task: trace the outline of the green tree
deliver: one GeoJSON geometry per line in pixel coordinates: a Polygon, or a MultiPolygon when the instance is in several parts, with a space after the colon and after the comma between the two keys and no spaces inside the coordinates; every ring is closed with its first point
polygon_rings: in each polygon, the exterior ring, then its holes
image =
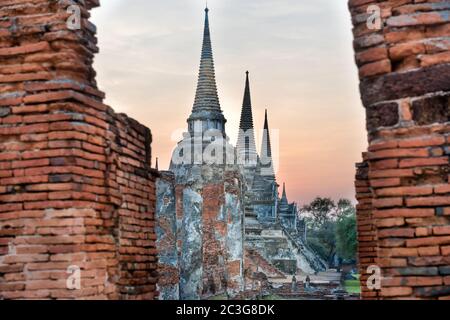
{"type": "Polygon", "coordinates": [[[329,198],[324,198],[318,197],[309,204],[303,207],[302,210],[303,211],[310,215],[309,221],[313,228],[320,228],[333,219],[335,213],[334,211],[336,207],[335,203],[329,198]]]}
{"type": "Polygon", "coordinates": [[[338,218],[336,224],[336,251],[339,257],[346,260],[356,260],[357,242],[357,229],[356,212],[355,208],[350,201],[345,199],[341,199],[338,203],[338,215],[337,213],[338,218]]]}
{"type": "Polygon", "coordinates": [[[329,198],[316,197],[310,204],[303,207],[302,211],[309,217],[306,219],[308,228],[307,237],[307,241],[310,247],[325,260],[331,263],[332,260],[336,251],[335,230],[336,204],[329,198]]]}
{"type": "Polygon", "coordinates": [[[336,255],[340,258],[348,260],[354,260],[356,256],[356,246],[357,242],[356,221],[355,208],[349,199],[340,199],[336,204],[329,198],[318,197],[309,204],[304,206],[300,211],[306,216],[307,228],[307,241],[309,246],[323,259],[327,261],[331,266],[336,255]]]}
{"type": "Polygon", "coordinates": [[[336,216],[338,219],[342,217],[345,217],[351,215],[355,213],[355,208],[349,199],[340,199],[337,204],[336,212],[336,216]]]}

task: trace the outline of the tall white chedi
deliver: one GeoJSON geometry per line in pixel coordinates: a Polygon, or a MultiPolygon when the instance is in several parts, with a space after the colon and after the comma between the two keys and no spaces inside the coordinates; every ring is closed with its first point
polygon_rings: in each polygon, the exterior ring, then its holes
{"type": "Polygon", "coordinates": [[[235,162],[235,149],[228,141],[225,131],[226,120],[220,106],[216,83],[209,22],[209,9],[206,7],[201,57],[197,88],[192,112],[187,120],[188,130],[173,152],[170,170],[174,174],[175,186],[176,207],[177,245],[180,253],[178,262],[180,272],[179,295],[181,299],[202,299],[209,296],[226,293],[231,296],[241,291],[243,287],[243,199],[242,191],[243,178],[235,162]]]}

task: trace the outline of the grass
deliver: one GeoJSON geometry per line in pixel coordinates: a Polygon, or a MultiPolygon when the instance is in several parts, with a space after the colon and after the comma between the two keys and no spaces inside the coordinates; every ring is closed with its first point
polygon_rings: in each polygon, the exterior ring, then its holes
{"type": "Polygon", "coordinates": [[[349,293],[353,293],[357,294],[361,293],[360,283],[359,280],[346,280],[344,284],[345,288],[345,290],[349,293]]]}

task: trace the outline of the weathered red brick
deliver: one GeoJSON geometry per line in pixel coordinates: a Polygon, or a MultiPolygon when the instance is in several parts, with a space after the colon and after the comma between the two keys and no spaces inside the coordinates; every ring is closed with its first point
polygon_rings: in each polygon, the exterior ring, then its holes
{"type": "Polygon", "coordinates": [[[370,63],[363,65],[360,69],[359,74],[361,78],[373,76],[391,72],[392,69],[390,60],[389,59],[385,59],[379,61],[370,63]]]}
{"type": "Polygon", "coordinates": [[[440,251],[438,246],[431,246],[429,247],[422,247],[418,248],[418,252],[420,256],[436,256],[440,254],[440,251]]]}
{"type": "Polygon", "coordinates": [[[448,164],[448,158],[446,157],[437,157],[433,158],[424,158],[404,159],[400,160],[399,167],[402,168],[420,167],[425,166],[445,165],[448,164]]]}
{"type": "Polygon", "coordinates": [[[439,196],[435,196],[433,197],[424,197],[412,198],[406,199],[406,202],[407,206],[411,207],[424,206],[432,207],[439,206],[450,205],[450,196],[443,196],[437,197],[439,196]]]}
{"type": "Polygon", "coordinates": [[[436,235],[450,235],[450,225],[446,226],[437,226],[433,227],[433,234],[436,235]]]}
{"type": "Polygon", "coordinates": [[[413,187],[406,187],[386,188],[380,189],[376,191],[377,195],[380,196],[412,196],[425,195],[429,195],[433,193],[433,188],[430,186],[415,186],[413,187]]]}
{"type": "Polygon", "coordinates": [[[403,205],[403,199],[400,197],[396,197],[394,198],[382,198],[374,199],[373,202],[373,206],[376,208],[392,207],[401,206],[403,205]]]}
{"type": "Polygon", "coordinates": [[[381,295],[387,297],[408,296],[412,294],[412,288],[408,287],[382,287],[381,290],[381,295]]]}
{"type": "Polygon", "coordinates": [[[407,240],[406,244],[409,248],[410,247],[429,246],[450,244],[450,236],[443,236],[441,237],[434,237],[420,238],[407,240]]]}
{"type": "Polygon", "coordinates": [[[378,231],[378,238],[396,237],[400,237],[413,238],[415,234],[415,229],[411,228],[386,228],[388,229],[383,229],[378,231]]]}
{"type": "Polygon", "coordinates": [[[0,56],[10,56],[15,55],[26,54],[41,51],[45,51],[50,49],[49,43],[47,42],[37,42],[37,43],[19,46],[17,47],[1,48],[0,51],[0,56]]]}

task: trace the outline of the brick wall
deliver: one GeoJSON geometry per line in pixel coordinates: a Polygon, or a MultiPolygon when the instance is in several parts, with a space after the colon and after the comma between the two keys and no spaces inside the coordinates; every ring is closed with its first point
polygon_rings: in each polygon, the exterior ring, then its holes
{"type": "Polygon", "coordinates": [[[365,162],[358,166],[357,189],[359,204],[358,208],[359,254],[364,298],[405,298],[450,299],[450,187],[449,183],[450,81],[450,5],[448,1],[391,0],[387,1],[361,0],[349,0],[349,7],[352,15],[356,62],[359,68],[361,96],[367,115],[367,124],[369,147],[365,162]],[[383,278],[381,290],[377,292],[367,290],[365,281],[369,275],[365,268],[373,262],[381,268],[383,278]],[[366,24],[368,6],[376,4],[381,8],[382,29],[369,29],[366,24]]]}
{"type": "Polygon", "coordinates": [[[125,115],[117,114],[102,102],[104,94],[97,90],[92,62],[97,49],[94,26],[88,21],[90,8],[98,5],[97,1],[2,0],[0,4],[0,284],[0,298],[12,299],[23,298],[57,299],[62,298],[115,299],[153,299],[156,295],[156,257],[154,225],[155,197],[155,175],[151,169],[151,131],[125,115]],[[68,30],[66,21],[70,15],[65,10],[70,3],[80,6],[83,19],[80,30],[68,30]],[[81,288],[72,290],[67,289],[68,269],[72,265],[80,268],[81,288]]]}
{"type": "Polygon", "coordinates": [[[357,226],[358,240],[359,262],[359,267],[362,296],[367,299],[373,299],[378,297],[378,291],[368,289],[365,284],[369,278],[368,267],[378,264],[377,257],[377,234],[376,227],[374,223],[372,207],[372,195],[368,176],[369,172],[369,166],[367,160],[367,153],[363,154],[364,162],[357,164],[357,170],[355,186],[356,188],[356,197],[358,202],[357,207],[357,226]]]}

